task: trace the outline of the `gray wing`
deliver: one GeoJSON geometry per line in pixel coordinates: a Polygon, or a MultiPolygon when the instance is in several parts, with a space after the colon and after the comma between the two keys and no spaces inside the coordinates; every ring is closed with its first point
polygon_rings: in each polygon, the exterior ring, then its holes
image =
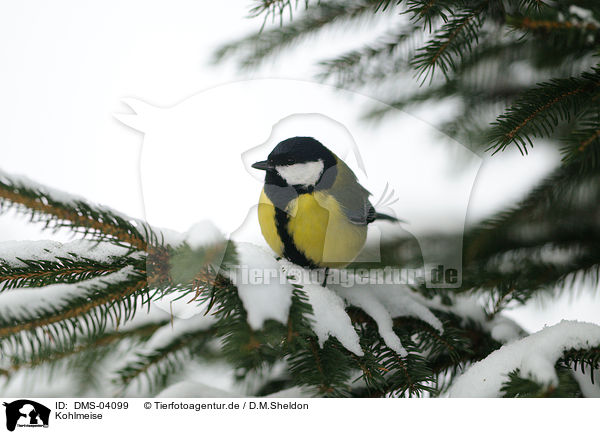
{"type": "Polygon", "coordinates": [[[366,225],[375,220],[375,210],[369,199],[370,193],[363,186],[359,184],[354,173],[344,162],[338,159],[336,180],[333,185],[328,191],[338,202],[341,206],[342,210],[351,222],[357,225],[366,225]]]}

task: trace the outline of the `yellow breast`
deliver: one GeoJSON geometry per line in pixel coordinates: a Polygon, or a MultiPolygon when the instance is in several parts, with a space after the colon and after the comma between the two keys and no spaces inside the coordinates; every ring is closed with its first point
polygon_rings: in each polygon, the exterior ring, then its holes
{"type": "Polygon", "coordinates": [[[283,255],[283,244],[277,230],[275,214],[275,207],[263,190],[260,197],[258,207],[258,217],[261,230],[263,236],[269,245],[279,257],[283,255]]]}
{"type": "Polygon", "coordinates": [[[353,261],[364,245],[367,233],[367,227],[351,223],[345,216],[336,200],[330,195],[324,192],[319,192],[304,194],[289,202],[285,210],[287,214],[287,227],[278,226],[276,219],[275,207],[263,191],[259,202],[258,215],[262,233],[269,246],[279,255],[285,255],[285,245],[281,235],[281,230],[287,230],[289,237],[299,252],[318,267],[342,267],[353,261]]]}

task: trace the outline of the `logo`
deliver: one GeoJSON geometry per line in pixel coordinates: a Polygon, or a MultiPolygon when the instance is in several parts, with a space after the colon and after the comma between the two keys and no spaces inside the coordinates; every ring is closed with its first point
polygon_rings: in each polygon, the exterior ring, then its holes
{"type": "Polygon", "coordinates": [[[6,408],[6,426],[9,431],[14,431],[16,427],[48,427],[50,414],[51,410],[45,406],[34,401],[28,400],[17,400],[10,403],[2,403],[6,408]]]}

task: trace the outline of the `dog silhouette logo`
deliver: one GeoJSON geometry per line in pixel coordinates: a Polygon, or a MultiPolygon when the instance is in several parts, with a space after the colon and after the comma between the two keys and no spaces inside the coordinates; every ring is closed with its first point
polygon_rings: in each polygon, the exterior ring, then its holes
{"type": "Polygon", "coordinates": [[[14,431],[16,427],[48,427],[50,414],[51,410],[45,406],[32,400],[17,400],[10,403],[2,403],[6,408],[6,426],[9,431],[14,431]]]}

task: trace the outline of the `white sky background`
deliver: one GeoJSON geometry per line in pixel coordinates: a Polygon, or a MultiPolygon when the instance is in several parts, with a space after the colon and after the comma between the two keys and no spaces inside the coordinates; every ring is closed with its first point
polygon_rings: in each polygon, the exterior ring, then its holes
{"type": "MultiPolygon", "coordinates": [[[[290,78],[310,80],[314,71],[313,61],[341,52],[385,29],[390,20],[372,21],[370,25],[377,28],[325,33],[320,39],[310,38],[311,44],[266,64],[264,68],[249,75],[236,74],[232,65],[215,67],[209,64],[210,55],[218,45],[259,28],[261,19],[245,19],[251,0],[229,0],[225,2],[201,2],[197,0],[155,1],[26,0],[0,3],[0,168],[11,173],[26,175],[35,180],[109,206],[136,217],[145,218],[140,177],[140,155],[144,136],[114,119],[113,114],[129,111],[120,101],[124,98],[137,98],[159,107],[171,107],[208,88],[244,78],[290,78]]],[[[517,199],[559,160],[555,152],[539,147],[526,159],[515,152],[485,160],[477,178],[469,208],[470,219],[477,219],[517,199]]],[[[412,123],[409,115],[401,122],[386,122],[373,131],[365,124],[352,123],[353,135],[372,138],[378,142],[372,146],[359,144],[369,175],[381,174],[382,167],[400,154],[382,156],[378,145],[390,137],[429,137],[411,130],[443,115],[449,107],[429,107],[412,114],[424,121],[412,123]]],[[[198,214],[198,219],[219,215],[237,215],[258,197],[260,182],[250,176],[238,156],[220,169],[228,177],[220,180],[229,195],[234,195],[238,184],[244,193],[217,204],[208,203],[198,214]]],[[[595,320],[599,301],[583,291],[572,303],[563,302],[541,309],[535,306],[515,310],[516,319],[532,331],[563,318],[595,320]]],[[[0,217],[0,240],[65,238],[40,232],[25,221],[10,215],[0,217]]],[[[430,136],[430,143],[411,143],[420,159],[425,155],[449,180],[456,169],[453,156],[430,136]]],[[[328,112],[357,118],[359,107],[355,100],[340,94],[330,93],[320,101],[328,112]]],[[[432,222],[445,219],[438,206],[413,201],[408,212],[432,222]]],[[[158,220],[160,225],[181,229],[182,220],[166,206],[163,213],[153,213],[149,221],[158,220]]],[[[383,178],[367,186],[375,193],[382,190],[383,178]]],[[[404,157],[399,167],[414,168],[414,162],[404,157]]],[[[166,179],[178,175],[175,169],[159,174],[166,179]]],[[[260,144],[253,142],[239,144],[241,151],[260,144]]],[[[232,131],[239,127],[236,116],[230,119],[232,131]]],[[[205,163],[210,164],[210,150],[205,149],[205,163]]],[[[429,186],[409,185],[409,191],[429,186]]],[[[198,185],[198,201],[204,198],[198,185]]],[[[231,231],[232,222],[222,230],[231,231]]],[[[156,203],[157,196],[146,200],[156,203]]],[[[264,127],[269,133],[271,124],[264,127]]],[[[268,99],[278,95],[264,95],[268,99]]]]}

